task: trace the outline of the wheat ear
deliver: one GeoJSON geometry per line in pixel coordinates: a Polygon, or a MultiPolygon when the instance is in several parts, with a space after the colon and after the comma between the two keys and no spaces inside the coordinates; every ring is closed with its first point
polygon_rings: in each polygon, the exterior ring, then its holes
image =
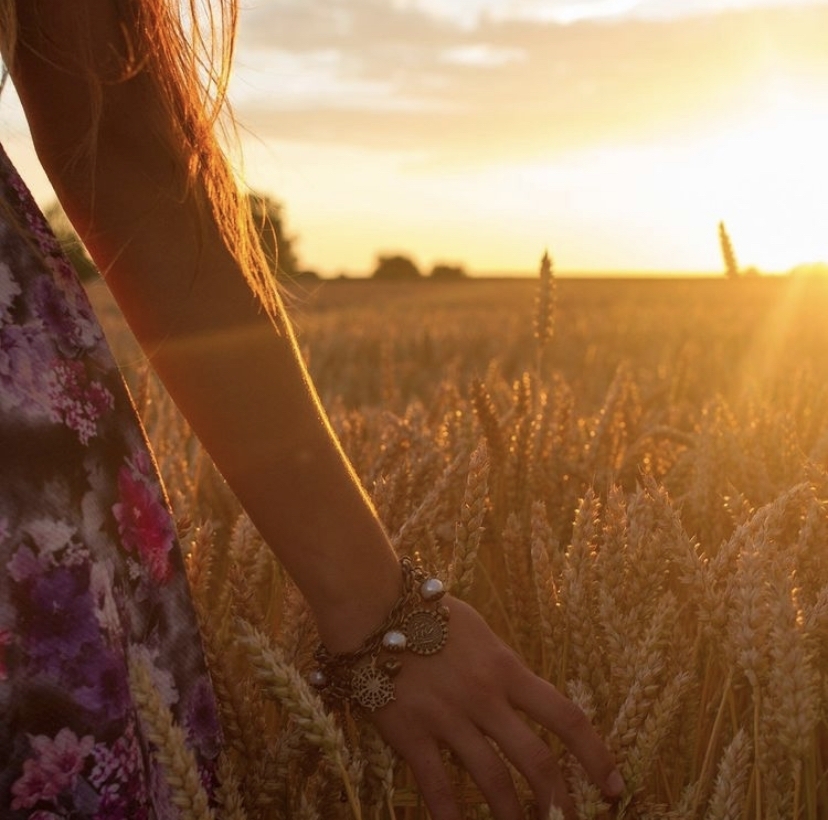
{"type": "Polygon", "coordinates": [[[533,583],[540,625],[540,648],[541,676],[548,679],[551,673],[552,658],[557,647],[554,633],[555,615],[558,596],[549,552],[552,536],[546,517],[546,509],[543,502],[534,502],[531,511],[531,541],[530,552],[532,567],[533,583]]]}
{"type": "Polygon", "coordinates": [[[153,683],[146,661],[132,653],[129,658],[129,682],[130,690],[139,712],[143,729],[154,747],[152,753],[160,764],[171,794],[172,803],[179,809],[183,820],[214,820],[214,815],[208,804],[208,797],[202,785],[197,763],[192,751],[187,747],[183,730],[174,723],[170,710],[164,705],[158,692],[153,683]]]}
{"type": "Polygon", "coordinates": [[[595,627],[596,544],[600,503],[594,491],[591,487],[585,494],[577,510],[573,526],[572,540],[566,552],[564,568],[559,588],[561,601],[564,611],[567,634],[566,670],[571,670],[574,677],[589,681],[596,695],[604,703],[607,699],[607,689],[603,667],[603,655],[599,634],[595,627]]]}
{"type": "Polygon", "coordinates": [[[536,369],[539,377],[543,374],[544,356],[547,345],[552,338],[554,330],[555,302],[555,281],[553,273],[553,264],[548,252],[545,252],[541,262],[536,300],[534,328],[537,345],[536,352],[536,369]]]}
{"type": "MultiPolygon", "coordinates": [[[[593,782],[572,752],[566,754],[563,761],[564,769],[572,796],[575,803],[578,818],[596,818],[605,816],[610,806],[602,799],[600,788],[593,782]]],[[[582,680],[575,680],[567,683],[567,693],[571,701],[581,709],[593,725],[595,724],[596,711],[594,701],[589,684],[582,680]]]]}
{"type": "Polygon", "coordinates": [[[725,749],[719,767],[713,794],[711,798],[705,820],[740,820],[743,816],[743,812],[747,797],[748,782],[750,770],[752,744],[749,736],[744,729],[740,729],[725,749]]]}
{"type": "Polygon", "coordinates": [[[489,466],[487,448],[485,441],[481,441],[470,457],[469,468],[464,496],[455,532],[455,545],[449,585],[454,595],[461,598],[467,596],[472,587],[486,508],[489,466]]]}
{"type": "Polygon", "coordinates": [[[247,820],[247,815],[245,811],[242,796],[241,785],[236,768],[230,756],[226,752],[222,752],[219,758],[217,773],[218,786],[216,794],[216,799],[220,814],[220,820],[247,820]]]}
{"type": "Polygon", "coordinates": [[[394,752],[384,741],[372,724],[366,723],[360,727],[360,743],[366,762],[363,785],[363,791],[366,795],[365,803],[370,806],[385,806],[389,820],[393,820],[395,816],[393,804],[394,792],[394,779],[396,760],[394,752]]]}
{"type": "Polygon", "coordinates": [[[565,816],[563,812],[559,807],[555,805],[551,805],[547,816],[547,820],[565,820],[565,816]]]}
{"type": "Polygon", "coordinates": [[[245,649],[257,680],[266,694],[278,701],[292,717],[308,742],[322,751],[332,766],[340,775],[355,820],[362,820],[361,808],[349,772],[352,762],[343,734],[336,724],[334,717],[326,712],[321,701],[294,667],[286,661],[278,648],[272,645],[265,636],[244,620],[236,619],[236,631],[240,642],[245,649]]]}

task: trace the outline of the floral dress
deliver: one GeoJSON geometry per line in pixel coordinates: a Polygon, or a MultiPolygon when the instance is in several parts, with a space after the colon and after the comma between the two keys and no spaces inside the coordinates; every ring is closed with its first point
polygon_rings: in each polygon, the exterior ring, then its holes
{"type": "Polygon", "coordinates": [[[212,791],[220,739],[217,713],[173,525],[146,439],[125,387],[82,288],[41,215],[4,152],[0,148],[0,818],[134,820],[178,817],[165,778],[144,730],[129,684],[128,662],[139,662],[148,669],[156,690],[186,736],[208,794],[212,791]]]}

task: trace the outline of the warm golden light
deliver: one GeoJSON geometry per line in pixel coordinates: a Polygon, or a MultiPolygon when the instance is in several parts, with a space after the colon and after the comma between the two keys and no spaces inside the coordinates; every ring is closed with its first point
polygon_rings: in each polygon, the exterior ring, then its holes
{"type": "MultiPolygon", "coordinates": [[[[437,261],[462,263],[473,272],[531,272],[545,247],[554,254],[558,271],[719,272],[722,267],[715,228],[725,220],[741,262],[765,272],[785,272],[798,265],[828,261],[828,162],[828,57],[822,32],[828,31],[828,0],[709,0],[520,0],[459,0],[451,5],[429,0],[350,5],[333,21],[320,0],[304,0],[301,13],[276,0],[245,13],[233,96],[242,129],[246,176],[251,186],[283,202],[304,265],[326,273],[369,273],[378,253],[406,252],[425,269],[437,261]]],[[[5,143],[43,201],[49,196],[26,142],[8,90],[0,107],[5,143]]]]}

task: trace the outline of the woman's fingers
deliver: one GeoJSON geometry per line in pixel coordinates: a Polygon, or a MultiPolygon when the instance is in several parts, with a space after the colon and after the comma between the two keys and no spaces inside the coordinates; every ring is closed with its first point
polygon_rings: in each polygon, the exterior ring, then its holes
{"type": "Polygon", "coordinates": [[[394,737],[387,735],[390,729],[379,727],[387,742],[394,746],[406,761],[415,779],[433,820],[463,820],[450,776],[445,767],[438,744],[433,739],[423,735],[414,735],[409,732],[401,741],[395,742],[394,737]]]}
{"type": "Polygon", "coordinates": [[[624,787],[623,779],[617,769],[613,756],[582,710],[563,695],[553,685],[527,671],[512,689],[511,701],[514,706],[556,734],[579,760],[591,778],[602,790],[606,796],[613,798],[620,795],[624,787]]]}
{"type": "Polygon", "coordinates": [[[522,820],[525,816],[511,775],[505,763],[484,735],[473,726],[470,730],[453,736],[452,746],[465,769],[476,783],[491,809],[496,820],[522,820]]]}
{"type": "MultiPolygon", "coordinates": [[[[506,764],[483,733],[471,723],[446,733],[451,737],[450,747],[460,763],[477,785],[490,808],[495,820],[523,820],[525,816],[514,782],[506,764]]],[[[407,760],[433,820],[454,820],[461,816],[451,778],[443,762],[439,744],[430,736],[406,731],[401,741],[393,737],[397,727],[392,722],[381,729],[390,743],[396,740],[395,745],[402,756],[407,760]]],[[[533,737],[539,747],[527,748],[510,736],[505,747],[501,747],[506,756],[526,778],[532,788],[543,817],[552,800],[570,816],[573,806],[560,772],[544,744],[516,717],[516,725],[508,728],[516,730],[521,741],[525,741],[525,736],[533,737]],[[538,757],[536,764],[528,761],[534,754],[538,757]]]]}
{"type": "Polygon", "coordinates": [[[514,711],[508,711],[483,724],[483,730],[497,742],[502,752],[522,775],[531,788],[541,812],[541,816],[545,817],[552,802],[569,815],[574,809],[565,781],[558,765],[550,749],[514,711]]]}

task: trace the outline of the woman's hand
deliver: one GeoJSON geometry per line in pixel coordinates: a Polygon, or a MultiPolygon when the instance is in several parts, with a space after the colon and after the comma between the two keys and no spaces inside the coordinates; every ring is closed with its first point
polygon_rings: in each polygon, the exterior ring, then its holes
{"type": "Polygon", "coordinates": [[[583,765],[588,774],[609,798],[619,797],[624,785],[611,754],[582,711],[550,684],[533,674],[510,648],[497,638],[477,612],[467,604],[447,596],[445,600],[450,609],[450,634],[444,649],[432,656],[404,655],[402,670],[395,679],[396,699],[373,714],[371,718],[387,742],[404,757],[412,771],[434,820],[461,820],[462,814],[441,756],[441,748],[451,749],[476,782],[498,820],[521,820],[525,817],[507,767],[493,746],[493,742],[529,783],[544,818],[553,802],[569,816],[575,810],[558,766],[549,748],[531,729],[519,712],[557,734],[583,765]]]}

